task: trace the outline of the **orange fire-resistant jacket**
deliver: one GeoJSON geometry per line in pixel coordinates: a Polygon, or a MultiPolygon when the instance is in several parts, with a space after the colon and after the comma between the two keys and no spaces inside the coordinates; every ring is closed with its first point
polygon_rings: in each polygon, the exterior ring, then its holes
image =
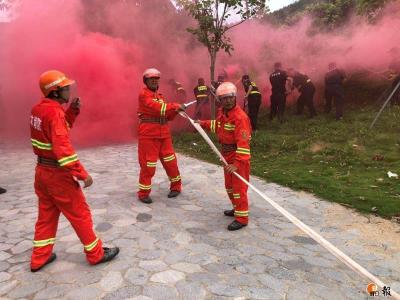
{"type": "Polygon", "coordinates": [[[220,109],[216,120],[212,120],[200,121],[200,125],[205,129],[217,134],[218,139],[220,144],[227,144],[231,145],[236,144],[236,151],[225,154],[223,153],[224,157],[229,158],[227,163],[233,163],[231,162],[250,160],[250,149],[251,131],[251,127],[249,119],[245,112],[237,105],[233,109],[226,113],[223,113],[222,109],[220,109]]]}
{"type": "Polygon", "coordinates": [[[173,120],[177,114],[176,110],[181,106],[177,103],[166,103],[164,97],[160,93],[152,91],[145,86],[142,91],[139,95],[138,113],[139,121],[139,127],[138,132],[139,138],[165,138],[170,136],[170,130],[167,121],[173,120]],[[153,122],[144,122],[147,120],[153,120],[153,122]],[[160,120],[159,124],[156,120],[160,120]]]}
{"type": "Polygon", "coordinates": [[[88,174],[79,161],[77,155],[70,142],[69,132],[76,118],[79,113],[79,109],[70,108],[65,111],[61,104],[51,99],[43,98],[40,102],[33,107],[31,114],[30,126],[31,132],[31,141],[34,153],[38,156],[49,159],[57,160],[59,166],[67,170],[78,180],[85,180],[88,174]]]}

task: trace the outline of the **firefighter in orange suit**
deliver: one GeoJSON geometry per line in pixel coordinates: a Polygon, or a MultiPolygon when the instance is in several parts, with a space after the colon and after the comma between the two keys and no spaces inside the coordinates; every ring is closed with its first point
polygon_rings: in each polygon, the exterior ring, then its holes
{"type": "Polygon", "coordinates": [[[180,173],[178,168],[176,155],[173,147],[171,135],[168,122],[174,119],[178,112],[185,109],[184,105],[176,103],[167,103],[162,95],[158,91],[161,73],[157,69],[149,68],[143,74],[143,81],[145,86],[139,95],[138,114],[139,119],[138,136],[138,153],[140,168],[139,183],[138,200],[148,204],[153,202],[150,197],[151,187],[151,180],[155,173],[157,160],[160,160],[170,180],[170,191],[167,198],[173,198],[180,194],[182,186],[180,173]]]}
{"type": "Polygon", "coordinates": [[[90,209],[85,199],[78,181],[83,181],[86,188],[94,182],[80,162],[70,142],[69,132],[79,112],[80,103],[78,98],[74,99],[66,112],[61,105],[69,102],[70,86],[75,82],[69,79],[61,72],[53,70],[43,73],[40,77],[39,84],[44,97],[33,107],[30,120],[31,140],[34,152],[37,156],[38,162],[36,169],[34,186],[38,199],[39,211],[36,223],[31,261],[31,271],[35,272],[56,259],[56,254],[52,252],[55,241],[60,212],[68,219],[83,245],[88,262],[93,265],[111,260],[119,253],[119,248],[102,248],[102,241],[98,238],[93,230],[93,224],[90,209]]]}
{"type": "Polygon", "coordinates": [[[222,106],[218,113],[217,120],[198,121],[202,127],[216,134],[222,146],[222,153],[228,164],[224,169],[225,183],[225,187],[228,195],[233,205],[233,209],[224,211],[225,216],[235,216],[235,220],[228,226],[228,230],[232,231],[240,229],[248,224],[248,217],[249,213],[247,193],[248,186],[235,176],[232,172],[236,172],[247,180],[249,180],[250,168],[250,151],[251,129],[250,121],[247,115],[236,103],[237,88],[232,82],[224,82],[216,89],[216,94],[222,106]]]}

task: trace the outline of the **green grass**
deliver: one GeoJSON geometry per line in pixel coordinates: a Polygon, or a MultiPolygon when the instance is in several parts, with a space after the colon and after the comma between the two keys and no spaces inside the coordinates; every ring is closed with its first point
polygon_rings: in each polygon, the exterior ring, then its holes
{"type": "MultiPolygon", "coordinates": [[[[372,131],[368,129],[377,109],[354,109],[350,111],[346,111],[344,121],[336,122],[333,115],[329,116],[321,114],[316,118],[311,120],[290,114],[286,114],[288,121],[282,125],[275,121],[271,122],[267,120],[266,112],[262,112],[259,117],[261,130],[252,136],[252,148],[251,173],[270,182],[274,182],[298,190],[307,191],[327,200],[337,202],[354,208],[362,212],[371,212],[372,207],[377,207],[376,213],[384,217],[400,216],[400,179],[388,178],[387,172],[391,171],[400,175],[400,126],[399,121],[400,107],[391,107],[384,112],[372,131]],[[377,153],[385,158],[380,161],[372,160],[377,153]]],[[[174,141],[176,150],[197,158],[214,163],[219,163],[217,158],[198,134],[194,133],[185,133],[175,136],[174,141]]]]}

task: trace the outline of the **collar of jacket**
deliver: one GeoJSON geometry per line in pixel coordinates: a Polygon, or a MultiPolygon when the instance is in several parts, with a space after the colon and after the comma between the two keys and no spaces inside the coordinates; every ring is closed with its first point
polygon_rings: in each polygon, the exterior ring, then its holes
{"type": "Polygon", "coordinates": [[[58,102],[49,98],[42,98],[41,101],[41,103],[46,104],[50,106],[56,107],[62,109],[63,109],[62,105],[58,102]]]}
{"type": "Polygon", "coordinates": [[[159,90],[154,91],[150,90],[147,86],[143,88],[144,93],[152,96],[161,96],[162,94],[157,91],[159,90]]]}

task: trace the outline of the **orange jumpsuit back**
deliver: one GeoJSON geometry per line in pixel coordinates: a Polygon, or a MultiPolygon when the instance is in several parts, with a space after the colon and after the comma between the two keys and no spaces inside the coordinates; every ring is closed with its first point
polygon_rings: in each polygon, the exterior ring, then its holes
{"type": "Polygon", "coordinates": [[[147,198],[151,191],[151,180],[155,173],[157,160],[160,160],[169,178],[171,191],[181,191],[182,186],[180,173],[178,168],[176,155],[173,147],[171,134],[168,122],[174,119],[177,114],[176,110],[180,107],[180,104],[174,103],[166,103],[165,99],[160,93],[152,91],[145,86],[139,96],[138,115],[139,119],[138,136],[138,153],[140,168],[138,197],[141,199],[147,198]]]}
{"type": "MultiPolygon", "coordinates": [[[[200,121],[200,125],[205,129],[217,134],[219,142],[222,146],[222,155],[229,164],[233,164],[238,168],[236,172],[248,181],[250,173],[250,151],[251,129],[250,121],[246,113],[237,105],[226,114],[220,109],[216,120],[212,120],[200,121]]],[[[248,224],[248,219],[249,213],[247,191],[249,187],[233,174],[230,174],[224,171],[225,183],[225,187],[228,195],[232,203],[234,210],[235,219],[242,224],[248,224]]]]}
{"type": "Polygon", "coordinates": [[[77,180],[85,180],[88,174],[79,161],[70,141],[69,132],[80,110],[69,108],[66,112],[59,103],[50,99],[44,98],[32,108],[30,124],[31,138],[34,154],[38,155],[38,164],[36,168],[34,188],[39,200],[39,209],[38,218],[35,226],[34,245],[31,261],[31,268],[36,269],[44,265],[51,255],[55,241],[59,217],[61,212],[69,220],[83,245],[89,263],[94,264],[100,261],[103,257],[102,241],[97,237],[93,230],[93,224],[90,210],[77,180]]]}

